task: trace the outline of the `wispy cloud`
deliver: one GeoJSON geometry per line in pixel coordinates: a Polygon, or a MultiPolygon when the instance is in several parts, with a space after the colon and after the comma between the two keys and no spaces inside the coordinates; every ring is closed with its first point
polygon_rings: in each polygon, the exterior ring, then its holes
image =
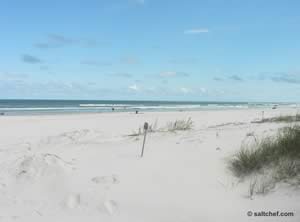
{"type": "Polygon", "coordinates": [[[296,84],[300,84],[300,72],[294,71],[285,71],[281,72],[262,72],[258,74],[257,79],[260,80],[270,80],[274,82],[281,83],[296,84]]]}
{"type": "Polygon", "coordinates": [[[58,34],[49,34],[49,36],[48,36],[50,40],[59,44],[69,44],[73,42],[74,40],[65,36],[58,34]]]}
{"type": "Polygon", "coordinates": [[[28,78],[28,75],[27,74],[11,73],[0,73],[0,80],[3,81],[23,81],[28,78]]]}
{"type": "Polygon", "coordinates": [[[68,37],[61,34],[48,34],[46,39],[43,42],[35,43],[34,46],[41,49],[46,49],[63,47],[68,45],[75,44],[76,44],[83,47],[93,48],[97,46],[98,44],[99,43],[95,40],[91,39],[77,39],[68,37]]]}
{"type": "Polygon", "coordinates": [[[34,45],[36,48],[43,49],[53,48],[56,47],[48,43],[36,43],[34,45]]]}
{"type": "Polygon", "coordinates": [[[195,64],[199,61],[195,58],[180,58],[182,59],[176,58],[178,59],[170,59],[169,62],[170,64],[177,65],[182,65],[191,64],[195,64]]]}
{"type": "Polygon", "coordinates": [[[182,93],[187,94],[192,92],[191,89],[185,87],[181,87],[180,90],[182,93]]]}
{"type": "Polygon", "coordinates": [[[50,34],[47,36],[47,40],[44,42],[42,42],[34,44],[35,47],[42,49],[46,49],[53,48],[62,47],[66,45],[70,44],[74,42],[74,40],[63,35],[57,34],[50,34]]]}
{"type": "Polygon", "coordinates": [[[188,73],[184,72],[168,71],[164,72],[163,72],[159,74],[160,77],[167,78],[182,77],[188,77],[189,75],[188,73]]]}
{"type": "Polygon", "coordinates": [[[35,56],[34,56],[27,54],[23,54],[21,58],[23,62],[33,64],[37,64],[42,63],[42,60],[35,56]]]}
{"type": "Polygon", "coordinates": [[[100,88],[96,85],[82,82],[77,82],[45,81],[39,82],[23,79],[7,79],[0,82],[0,91],[4,91],[9,94],[18,97],[27,98],[25,97],[32,98],[51,98],[55,97],[60,98],[72,97],[79,98],[90,98],[94,96],[94,98],[105,95],[110,96],[115,93],[119,93],[118,89],[114,90],[110,88],[100,88]]]}
{"type": "Polygon", "coordinates": [[[214,77],[213,80],[216,81],[223,81],[223,78],[218,77],[214,77]]]}
{"type": "Polygon", "coordinates": [[[272,81],[276,82],[280,82],[292,84],[300,84],[300,75],[296,76],[298,75],[287,73],[279,73],[281,74],[276,74],[270,78],[272,81]]]}
{"type": "Polygon", "coordinates": [[[232,76],[227,77],[231,80],[238,81],[243,81],[243,80],[240,76],[236,75],[232,75],[232,76]]]}
{"type": "Polygon", "coordinates": [[[128,73],[114,73],[112,76],[124,78],[132,78],[132,75],[128,73]]]}
{"type": "Polygon", "coordinates": [[[184,31],[184,34],[196,34],[207,33],[210,31],[206,28],[199,28],[195,29],[189,29],[184,31]]]}
{"type": "Polygon", "coordinates": [[[136,92],[140,90],[140,88],[135,84],[131,85],[128,87],[129,90],[134,91],[136,92]]]}

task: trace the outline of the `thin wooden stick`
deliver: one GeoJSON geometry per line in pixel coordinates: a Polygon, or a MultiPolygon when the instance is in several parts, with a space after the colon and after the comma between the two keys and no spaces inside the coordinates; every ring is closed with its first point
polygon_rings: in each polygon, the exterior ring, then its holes
{"type": "Polygon", "coordinates": [[[142,149],[141,155],[141,159],[143,157],[145,144],[146,140],[147,133],[149,124],[146,122],[145,121],[144,128],[144,137],[142,149]]]}

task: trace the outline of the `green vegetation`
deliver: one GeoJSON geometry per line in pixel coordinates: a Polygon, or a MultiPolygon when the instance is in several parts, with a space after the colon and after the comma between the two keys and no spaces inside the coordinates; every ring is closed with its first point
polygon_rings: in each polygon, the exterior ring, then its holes
{"type": "MultiPolygon", "coordinates": [[[[264,138],[258,142],[255,137],[255,143],[249,147],[242,147],[229,161],[229,167],[235,176],[248,180],[250,179],[248,192],[249,198],[253,198],[254,194],[264,195],[274,188],[277,182],[284,181],[296,185],[300,185],[300,126],[294,126],[290,127],[281,128],[276,135],[272,137],[264,138]]],[[[252,133],[248,135],[252,136],[252,133]]]]}
{"type": "Polygon", "coordinates": [[[193,125],[193,122],[191,118],[186,119],[188,120],[176,120],[175,122],[171,122],[167,123],[166,130],[172,132],[177,131],[181,131],[188,130],[192,129],[193,125]]]}
{"type": "MultiPolygon", "coordinates": [[[[165,127],[158,128],[158,122],[156,119],[155,123],[149,125],[148,133],[167,132],[173,132],[180,131],[191,130],[192,129],[194,124],[191,118],[187,118],[189,119],[178,120],[172,121],[167,123],[165,127]]],[[[128,136],[139,136],[143,135],[144,132],[143,127],[139,127],[137,131],[135,131],[131,134],[128,136]]]]}
{"type": "Polygon", "coordinates": [[[295,177],[300,175],[300,126],[294,126],[292,127],[287,127],[280,129],[277,135],[273,137],[265,138],[252,147],[244,147],[239,151],[236,154],[229,162],[229,166],[232,171],[235,175],[239,177],[243,177],[255,173],[257,173],[267,168],[275,169],[274,178],[280,180],[295,177]]]}

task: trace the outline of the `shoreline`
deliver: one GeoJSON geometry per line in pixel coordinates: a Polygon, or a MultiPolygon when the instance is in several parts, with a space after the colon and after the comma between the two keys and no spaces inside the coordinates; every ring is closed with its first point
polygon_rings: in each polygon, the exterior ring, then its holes
{"type": "Polygon", "coordinates": [[[127,110],[121,111],[116,110],[112,111],[89,111],[67,112],[69,111],[63,112],[65,111],[59,112],[50,112],[44,111],[46,112],[24,111],[17,112],[10,114],[11,111],[7,112],[3,111],[4,112],[0,112],[1,113],[0,118],[11,116],[52,116],[85,115],[92,115],[115,114],[120,114],[124,113],[131,114],[135,114],[135,111],[138,111],[138,114],[153,113],[171,113],[202,112],[211,112],[234,111],[245,111],[250,110],[248,111],[255,110],[265,111],[272,110],[279,110],[283,111],[290,110],[300,111],[300,107],[292,107],[286,106],[284,107],[278,107],[275,109],[270,108],[272,107],[256,107],[234,108],[210,108],[206,109],[202,108],[196,109],[168,110],[158,109],[156,110],[138,109],[127,110]]]}

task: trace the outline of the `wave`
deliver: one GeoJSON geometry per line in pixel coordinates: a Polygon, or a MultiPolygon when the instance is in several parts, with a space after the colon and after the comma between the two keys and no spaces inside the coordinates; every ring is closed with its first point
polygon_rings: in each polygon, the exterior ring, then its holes
{"type": "Polygon", "coordinates": [[[134,105],[122,104],[79,104],[79,107],[111,107],[109,108],[114,107],[119,107],[121,108],[126,107],[130,107],[134,105]]]}
{"type": "Polygon", "coordinates": [[[76,106],[72,107],[0,107],[0,111],[34,111],[67,110],[79,110],[77,111],[84,110],[111,110],[112,108],[121,110],[124,109],[124,110],[128,109],[147,110],[167,110],[180,109],[180,110],[184,109],[188,110],[197,109],[212,109],[233,108],[239,109],[242,108],[248,108],[248,105],[219,105],[215,104],[201,105],[172,105],[174,106],[166,105],[138,105],[116,104],[81,104],[77,107],[76,106]]]}
{"type": "Polygon", "coordinates": [[[1,111],[21,111],[25,110],[23,111],[30,110],[67,110],[78,109],[78,107],[8,107],[4,108],[0,108],[1,111]]]}

